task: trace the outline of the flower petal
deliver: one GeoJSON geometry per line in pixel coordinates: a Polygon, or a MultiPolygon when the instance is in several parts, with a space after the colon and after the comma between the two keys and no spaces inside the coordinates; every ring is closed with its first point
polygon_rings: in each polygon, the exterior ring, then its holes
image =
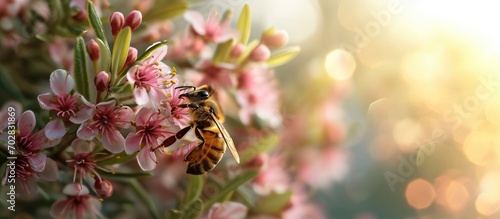
{"type": "MultiPolygon", "coordinates": [[[[163,45],[156,49],[155,49],[151,55],[153,58],[153,60],[160,62],[166,55],[168,50],[168,46],[167,45],[163,45]]],[[[169,71],[164,72],[166,73],[169,71]]]]}
{"type": "Polygon", "coordinates": [[[69,205],[71,204],[71,201],[66,199],[55,202],[53,205],[52,204],[50,211],[50,215],[54,218],[69,218],[68,210],[70,209],[69,205]]]}
{"type": "Polygon", "coordinates": [[[117,127],[123,128],[126,129],[130,127],[131,123],[130,123],[134,116],[133,110],[129,107],[128,106],[124,106],[122,107],[121,107],[113,113],[117,121],[114,125],[117,127]]]}
{"type": "Polygon", "coordinates": [[[57,139],[61,138],[65,135],[67,131],[62,120],[60,119],[57,119],[50,121],[46,126],[44,130],[46,136],[50,139],[57,139]]]}
{"type": "Polygon", "coordinates": [[[93,150],[91,150],[90,142],[83,140],[79,138],[77,138],[71,142],[71,147],[75,154],[85,153],[89,153],[93,150]]]}
{"type": "Polygon", "coordinates": [[[77,131],[77,137],[84,140],[89,141],[93,140],[97,134],[98,133],[96,128],[90,122],[86,122],[82,124],[81,124],[78,130],[77,131]]]}
{"type": "Polygon", "coordinates": [[[47,156],[43,153],[38,153],[34,155],[28,157],[29,162],[32,169],[37,172],[41,172],[45,169],[46,161],[47,156]]]}
{"type": "Polygon", "coordinates": [[[101,143],[102,143],[104,148],[109,151],[113,153],[118,153],[122,151],[123,151],[125,142],[124,138],[118,130],[114,129],[109,129],[111,130],[105,130],[102,135],[101,139],[101,143]]]}
{"type": "Polygon", "coordinates": [[[50,84],[51,88],[55,95],[60,96],[66,94],[67,94],[75,87],[75,83],[73,77],[66,72],[65,70],[60,69],[53,71],[50,77],[50,84]]]}
{"type": "Polygon", "coordinates": [[[55,108],[55,106],[52,102],[53,98],[53,95],[49,93],[44,93],[46,94],[41,94],[37,97],[40,107],[45,110],[51,110],[55,108]]]}
{"type": "Polygon", "coordinates": [[[26,111],[21,115],[21,116],[18,122],[18,127],[17,127],[20,133],[20,137],[25,136],[31,133],[34,128],[36,124],[36,121],[34,113],[30,110],[26,111]]]}
{"type": "Polygon", "coordinates": [[[201,14],[201,13],[195,11],[189,10],[184,13],[184,18],[191,24],[193,28],[196,32],[197,33],[201,35],[205,35],[206,22],[201,14]]]}
{"type": "Polygon", "coordinates": [[[156,166],[156,155],[152,152],[146,148],[141,150],[140,150],[136,157],[139,165],[143,171],[150,171],[154,169],[156,166]]]}
{"type": "Polygon", "coordinates": [[[40,179],[53,182],[53,181],[57,181],[59,174],[58,168],[56,162],[49,158],[47,158],[46,161],[45,168],[41,174],[39,174],[40,179]]]}
{"type": "Polygon", "coordinates": [[[126,138],[125,143],[125,151],[127,154],[131,154],[139,150],[142,136],[134,133],[129,133],[126,138]]]}
{"type": "Polygon", "coordinates": [[[84,195],[88,195],[89,193],[89,191],[87,187],[78,183],[67,184],[63,189],[63,193],[66,195],[71,196],[84,195]]]}
{"type": "Polygon", "coordinates": [[[144,105],[148,103],[149,99],[148,93],[147,92],[145,88],[141,87],[136,87],[133,92],[134,94],[135,100],[138,105],[144,105]]]}
{"type": "Polygon", "coordinates": [[[236,202],[229,201],[222,204],[220,203],[216,203],[210,208],[207,219],[245,219],[248,211],[248,208],[244,205],[240,203],[236,202]]]}
{"type": "Polygon", "coordinates": [[[82,106],[81,106],[79,111],[77,111],[75,116],[70,117],[70,121],[76,124],[80,124],[84,122],[90,118],[93,114],[94,111],[96,107],[85,99],[83,96],[80,96],[82,102],[82,106]]]}
{"type": "Polygon", "coordinates": [[[109,100],[111,101],[101,102],[96,105],[96,107],[97,109],[102,111],[106,112],[110,110],[115,106],[116,102],[115,100],[109,100]]]}

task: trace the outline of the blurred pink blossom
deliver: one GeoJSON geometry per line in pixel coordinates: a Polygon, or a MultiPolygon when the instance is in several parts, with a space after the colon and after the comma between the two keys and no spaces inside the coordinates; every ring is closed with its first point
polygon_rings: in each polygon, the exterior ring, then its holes
{"type": "Polygon", "coordinates": [[[94,218],[98,217],[102,218],[104,217],[101,213],[101,203],[96,197],[89,195],[89,190],[84,186],[80,184],[70,184],[64,187],[63,192],[67,197],[66,199],[60,200],[53,204],[50,210],[50,215],[55,218],[94,218]]]}
{"type": "Polygon", "coordinates": [[[222,88],[230,87],[234,87],[236,83],[234,78],[232,74],[235,69],[234,65],[226,63],[213,64],[208,60],[201,60],[195,67],[196,70],[192,70],[185,72],[188,74],[187,79],[197,85],[202,85],[206,84],[211,86],[218,90],[222,90],[222,88]]]}
{"type": "Polygon", "coordinates": [[[341,149],[332,147],[325,150],[305,150],[300,153],[300,162],[299,160],[297,175],[300,180],[312,187],[325,189],[331,186],[332,182],[335,180],[340,180],[344,178],[348,171],[348,160],[347,153],[341,149]]]}
{"type": "Polygon", "coordinates": [[[72,46],[69,45],[68,42],[61,38],[57,38],[51,42],[49,45],[49,54],[52,60],[57,64],[63,69],[66,69],[68,72],[73,73],[73,68],[74,58],[72,46]]]}
{"type": "Polygon", "coordinates": [[[178,35],[173,39],[173,44],[170,48],[166,59],[173,60],[178,60],[189,59],[194,58],[200,56],[202,52],[206,47],[206,43],[200,37],[196,37],[188,34],[184,34],[178,35]]]}
{"type": "Polygon", "coordinates": [[[271,156],[264,154],[262,158],[264,162],[262,166],[261,171],[255,178],[253,182],[253,188],[256,193],[260,195],[267,195],[273,192],[282,193],[289,189],[290,185],[290,177],[284,168],[284,158],[277,156],[271,156]]]}
{"type": "Polygon", "coordinates": [[[136,157],[139,165],[143,170],[148,171],[152,170],[156,167],[157,161],[155,153],[151,150],[159,146],[165,139],[175,134],[175,131],[172,126],[167,117],[159,112],[144,106],[137,114],[135,118],[136,133],[129,133],[125,142],[125,150],[128,155],[139,150],[139,152],[136,157]]]}
{"type": "Polygon", "coordinates": [[[184,17],[191,25],[193,31],[196,34],[203,37],[205,41],[215,43],[219,43],[224,42],[233,37],[237,37],[237,32],[230,27],[230,19],[226,18],[221,21],[220,22],[218,12],[213,7],[210,12],[206,21],[203,17],[199,12],[190,10],[185,13],[184,17]]]}
{"type": "Polygon", "coordinates": [[[293,190],[293,194],[289,204],[286,208],[281,214],[281,218],[292,219],[302,219],[307,218],[322,219],[326,219],[325,215],[322,214],[323,210],[318,206],[314,204],[309,202],[309,196],[300,186],[296,185],[292,187],[293,190]]]}
{"type": "Polygon", "coordinates": [[[50,110],[56,114],[57,118],[49,122],[45,128],[45,135],[51,139],[57,139],[63,137],[66,133],[65,123],[70,122],[76,124],[81,124],[90,118],[95,108],[95,106],[87,101],[84,97],[78,94],[71,94],[71,92],[75,86],[74,78],[64,70],[59,69],[52,72],[50,79],[50,86],[53,92],[53,94],[48,93],[39,95],[38,99],[41,109],[50,110]]]}
{"type": "Polygon", "coordinates": [[[201,217],[204,219],[243,219],[247,217],[248,208],[244,205],[240,203],[231,201],[227,201],[229,202],[220,203],[216,203],[212,205],[206,217],[201,217]]]}
{"type": "Polygon", "coordinates": [[[171,76],[171,68],[161,61],[165,56],[167,52],[167,46],[162,46],[155,50],[150,56],[140,63],[130,69],[127,74],[128,81],[134,85],[134,94],[135,100],[138,105],[144,105],[151,101],[154,107],[162,99],[166,98],[165,94],[161,90],[172,85],[170,80],[171,76]]]}
{"type": "Polygon", "coordinates": [[[124,150],[125,140],[124,138],[117,128],[126,129],[130,127],[133,116],[133,112],[131,108],[127,106],[115,106],[116,102],[115,100],[104,102],[102,102],[96,105],[96,109],[92,121],[88,121],[80,125],[76,135],[81,139],[89,141],[93,140],[97,135],[105,149],[113,153],[118,153],[124,150]]]}

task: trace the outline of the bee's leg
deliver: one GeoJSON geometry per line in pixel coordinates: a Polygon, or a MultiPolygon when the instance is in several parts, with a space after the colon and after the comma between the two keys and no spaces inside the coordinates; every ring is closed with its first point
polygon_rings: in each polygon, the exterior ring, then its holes
{"type": "Polygon", "coordinates": [[[175,105],[181,108],[191,108],[195,109],[199,108],[199,105],[198,104],[190,103],[188,104],[183,104],[175,105]]]}
{"type": "Polygon", "coordinates": [[[171,145],[177,141],[178,140],[182,138],[183,138],[184,135],[188,133],[188,131],[194,126],[190,125],[178,131],[175,135],[171,136],[165,140],[164,140],[162,144],[157,147],[153,149],[150,150],[153,151],[159,148],[160,147],[167,147],[171,145]]]}

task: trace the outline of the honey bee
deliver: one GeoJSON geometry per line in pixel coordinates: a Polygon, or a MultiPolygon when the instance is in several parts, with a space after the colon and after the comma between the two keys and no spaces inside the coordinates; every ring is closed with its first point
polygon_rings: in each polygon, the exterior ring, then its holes
{"type": "Polygon", "coordinates": [[[166,139],[159,147],[167,147],[171,145],[181,138],[193,128],[196,136],[201,142],[195,148],[188,153],[184,160],[188,165],[186,173],[190,174],[199,175],[212,170],[218,164],[226,150],[228,148],[235,160],[239,163],[240,159],[231,136],[229,134],[222,124],[225,118],[221,108],[215,99],[215,91],[209,85],[204,85],[199,87],[191,86],[184,86],[176,87],[176,89],[186,90],[186,92],[178,96],[188,101],[188,103],[177,105],[177,107],[188,108],[192,119],[189,126],[182,129],[172,136],[166,139]]]}

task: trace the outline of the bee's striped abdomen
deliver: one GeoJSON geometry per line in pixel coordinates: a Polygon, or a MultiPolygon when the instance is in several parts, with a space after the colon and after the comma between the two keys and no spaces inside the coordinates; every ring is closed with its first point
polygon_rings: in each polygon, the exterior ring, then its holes
{"type": "Polygon", "coordinates": [[[185,160],[188,164],[187,173],[199,175],[211,170],[217,165],[222,158],[225,151],[226,147],[224,140],[220,135],[210,131],[200,130],[199,129],[196,131],[200,131],[201,137],[203,137],[204,143],[202,142],[188,154],[185,160]]]}

